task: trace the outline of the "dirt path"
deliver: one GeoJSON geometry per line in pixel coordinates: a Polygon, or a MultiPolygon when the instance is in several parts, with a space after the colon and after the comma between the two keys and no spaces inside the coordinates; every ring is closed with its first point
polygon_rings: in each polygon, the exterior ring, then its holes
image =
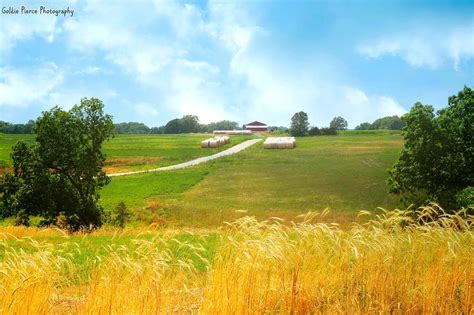
{"type": "Polygon", "coordinates": [[[118,173],[109,174],[107,175],[111,177],[132,175],[152,172],[165,171],[185,168],[203,163],[225,156],[237,153],[261,141],[263,139],[251,139],[253,140],[248,140],[234,146],[221,152],[208,156],[202,157],[189,161],[174,165],[167,166],[148,170],[135,171],[118,173]]]}

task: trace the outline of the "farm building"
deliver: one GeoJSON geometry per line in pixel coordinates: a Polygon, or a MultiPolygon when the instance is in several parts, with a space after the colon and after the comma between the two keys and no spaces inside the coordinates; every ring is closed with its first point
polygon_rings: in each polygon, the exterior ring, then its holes
{"type": "Polygon", "coordinates": [[[214,130],[213,133],[216,134],[236,135],[251,135],[252,133],[252,131],[250,130],[214,130]]]}
{"type": "Polygon", "coordinates": [[[247,130],[256,131],[266,131],[268,130],[268,126],[267,125],[263,123],[258,121],[254,121],[254,122],[249,123],[245,125],[244,124],[244,128],[247,130]]]}

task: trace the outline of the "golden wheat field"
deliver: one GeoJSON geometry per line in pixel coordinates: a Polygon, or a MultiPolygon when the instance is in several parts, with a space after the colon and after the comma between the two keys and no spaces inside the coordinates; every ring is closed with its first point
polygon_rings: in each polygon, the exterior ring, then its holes
{"type": "Polygon", "coordinates": [[[169,313],[231,314],[308,313],[456,313],[471,314],[474,310],[474,245],[473,218],[462,212],[449,216],[434,205],[418,210],[419,220],[413,220],[414,211],[399,210],[372,217],[368,223],[355,225],[342,231],[336,224],[317,223],[322,214],[311,213],[288,222],[275,218],[262,222],[248,216],[225,225],[212,233],[216,234],[215,250],[209,249],[209,243],[198,241],[208,237],[209,231],[187,231],[186,238],[179,238],[183,231],[99,231],[74,237],[84,244],[109,236],[111,241],[105,241],[89,261],[87,271],[77,258],[83,248],[71,245],[73,237],[55,229],[5,227],[0,229],[0,313],[5,314],[90,314],[119,313],[134,314],[169,313]],[[122,244],[112,242],[121,238],[129,241],[122,244]]]}

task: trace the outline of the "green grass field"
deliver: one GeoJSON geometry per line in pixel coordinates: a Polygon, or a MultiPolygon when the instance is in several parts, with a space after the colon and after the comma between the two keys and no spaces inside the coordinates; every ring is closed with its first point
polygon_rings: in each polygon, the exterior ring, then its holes
{"type": "Polygon", "coordinates": [[[200,157],[213,154],[226,149],[247,139],[252,138],[249,136],[235,136],[231,137],[231,143],[219,148],[211,148],[203,149],[199,146],[201,141],[214,136],[209,134],[180,134],[178,135],[119,135],[104,145],[104,151],[108,158],[106,165],[106,172],[111,173],[134,170],[141,170],[176,164],[200,157]]]}
{"type": "MultiPolygon", "coordinates": [[[[111,210],[122,200],[134,213],[134,225],[157,223],[175,226],[216,227],[227,221],[246,215],[255,215],[259,220],[275,216],[290,219],[308,211],[322,211],[328,207],[332,213],[327,220],[346,223],[356,219],[356,214],[361,210],[375,211],[379,207],[391,209],[397,206],[397,198],[389,194],[385,181],[388,169],[395,161],[403,145],[402,136],[397,132],[383,132],[377,131],[361,132],[347,131],[335,136],[325,136],[298,138],[296,148],[292,150],[265,150],[260,143],[240,153],[187,169],[113,178],[111,183],[101,191],[101,202],[105,209],[111,210]]],[[[112,172],[150,168],[178,163],[204,155],[208,155],[223,149],[201,149],[198,143],[209,135],[120,135],[105,145],[105,151],[108,157],[107,170],[112,172]]],[[[32,142],[32,136],[3,135],[0,139],[1,157],[4,164],[10,165],[8,147],[22,137],[32,142]]],[[[244,141],[245,137],[233,137],[232,145],[244,141]]]]}
{"type": "Polygon", "coordinates": [[[293,150],[264,150],[260,143],[236,155],[216,160],[206,164],[184,170],[137,175],[126,177],[116,178],[102,191],[102,203],[104,207],[110,209],[120,201],[124,201],[136,214],[137,218],[147,223],[158,222],[188,226],[218,226],[224,221],[232,220],[243,215],[254,215],[261,219],[276,216],[290,219],[297,215],[310,211],[321,211],[329,207],[332,214],[328,219],[347,222],[354,219],[359,210],[373,211],[380,207],[390,209],[396,207],[398,199],[388,193],[388,189],[385,183],[388,168],[394,163],[402,146],[402,139],[399,133],[377,132],[352,134],[348,132],[337,136],[308,137],[297,139],[297,147],[293,150]]]}
{"type": "MultiPolygon", "coordinates": [[[[231,136],[231,143],[219,148],[214,148],[200,149],[200,141],[214,136],[209,134],[190,134],[168,135],[125,135],[121,134],[116,136],[112,139],[104,144],[104,151],[107,156],[107,160],[105,170],[109,173],[113,173],[125,171],[141,170],[154,168],[176,164],[200,157],[213,154],[226,149],[245,140],[252,138],[251,136],[231,136]]],[[[34,135],[22,135],[0,134],[0,172],[6,170],[12,163],[10,156],[11,148],[17,141],[22,140],[28,142],[34,142],[34,135]]]]}

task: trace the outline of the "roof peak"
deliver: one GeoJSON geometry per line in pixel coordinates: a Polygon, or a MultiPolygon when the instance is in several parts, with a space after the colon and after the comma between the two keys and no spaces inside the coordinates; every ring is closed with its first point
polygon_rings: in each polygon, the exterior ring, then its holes
{"type": "Polygon", "coordinates": [[[247,125],[262,126],[266,126],[266,124],[259,121],[254,121],[250,123],[245,124],[247,125]]]}

